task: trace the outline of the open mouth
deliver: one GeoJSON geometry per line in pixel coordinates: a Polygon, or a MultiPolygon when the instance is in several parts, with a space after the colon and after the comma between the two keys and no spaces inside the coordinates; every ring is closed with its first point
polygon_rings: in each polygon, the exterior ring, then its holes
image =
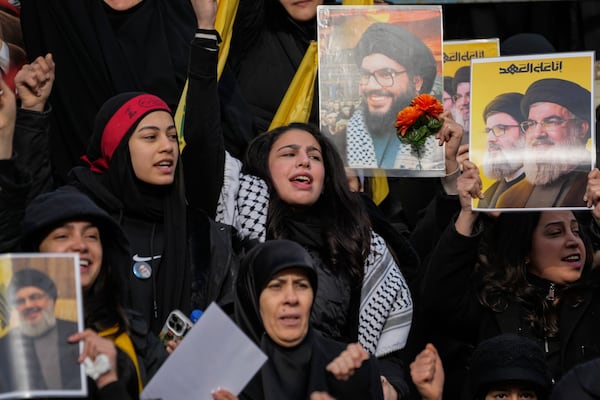
{"type": "Polygon", "coordinates": [[[279,318],[280,322],[285,326],[293,326],[297,325],[300,321],[300,315],[296,314],[289,314],[291,315],[287,315],[281,316],[279,318]]]}
{"type": "Polygon", "coordinates": [[[80,267],[80,271],[83,273],[88,271],[91,265],[91,261],[88,259],[80,259],[80,264],[79,262],[80,267]]]}
{"type": "Polygon", "coordinates": [[[308,176],[304,175],[300,175],[293,178],[292,181],[301,183],[305,184],[309,184],[312,183],[312,178],[308,176]]]}
{"type": "Polygon", "coordinates": [[[581,256],[578,254],[573,254],[575,255],[570,255],[564,258],[563,257],[563,261],[570,262],[577,262],[581,261],[581,256]]]}

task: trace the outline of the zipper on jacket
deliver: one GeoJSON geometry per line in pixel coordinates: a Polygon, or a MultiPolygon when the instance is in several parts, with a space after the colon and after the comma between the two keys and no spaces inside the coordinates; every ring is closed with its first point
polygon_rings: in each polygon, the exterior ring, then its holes
{"type": "Polygon", "coordinates": [[[548,292],[546,296],[546,299],[550,301],[554,301],[555,299],[555,285],[554,283],[550,283],[550,286],[548,292]]]}

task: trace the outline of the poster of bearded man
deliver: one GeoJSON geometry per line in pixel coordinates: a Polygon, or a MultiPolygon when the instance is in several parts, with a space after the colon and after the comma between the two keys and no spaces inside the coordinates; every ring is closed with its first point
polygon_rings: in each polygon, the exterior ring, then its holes
{"type": "Polygon", "coordinates": [[[574,210],[587,208],[584,198],[588,174],[594,166],[595,152],[595,142],[593,110],[593,73],[594,59],[593,52],[561,53],[471,60],[471,113],[470,158],[479,168],[482,184],[483,199],[473,199],[473,208],[477,210],[539,210],[560,208],[574,210]]]}
{"type": "Polygon", "coordinates": [[[83,330],[83,307],[81,288],[79,280],[79,254],[30,253],[0,254],[0,303],[5,305],[1,318],[4,328],[0,333],[0,399],[34,398],[39,397],[85,397],[87,393],[87,381],[83,365],[78,362],[82,347],[82,343],[72,343],[67,340],[70,336],[83,330]]]}

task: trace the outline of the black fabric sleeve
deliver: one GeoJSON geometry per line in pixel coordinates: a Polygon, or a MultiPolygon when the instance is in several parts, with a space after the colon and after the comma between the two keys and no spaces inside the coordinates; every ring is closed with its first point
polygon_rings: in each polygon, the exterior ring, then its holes
{"type": "Polygon", "coordinates": [[[240,0],[234,23],[232,36],[230,57],[235,67],[236,63],[243,58],[248,48],[254,46],[263,27],[265,16],[265,0],[240,0]]]}
{"type": "Polygon", "coordinates": [[[458,339],[473,340],[479,333],[479,323],[484,309],[479,303],[473,278],[475,266],[478,259],[481,231],[471,236],[463,236],[456,231],[453,220],[442,235],[437,245],[433,251],[423,281],[423,289],[421,300],[423,311],[439,326],[451,326],[452,330],[447,328],[446,333],[458,339]]]}
{"type": "Polygon", "coordinates": [[[127,391],[123,382],[119,380],[108,384],[103,387],[103,388],[98,390],[97,397],[98,400],[127,400],[132,399],[127,392],[127,391]]]}
{"type": "Polygon", "coordinates": [[[15,151],[18,155],[16,159],[16,167],[21,171],[30,175],[32,180],[31,184],[31,188],[26,199],[27,204],[37,195],[54,189],[54,181],[52,175],[52,167],[50,159],[50,144],[49,138],[51,107],[43,112],[36,112],[19,108],[17,112],[17,116],[13,143],[15,151]]]}
{"type": "Polygon", "coordinates": [[[183,132],[186,144],[182,154],[182,158],[187,198],[190,206],[204,210],[208,216],[214,216],[216,212],[216,207],[223,182],[224,173],[225,151],[221,123],[217,79],[217,68],[218,52],[208,48],[206,39],[193,39],[191,46],[190,58],[188,70],[188,90],[186,100],[186,108],[183,132]]]}
{"type": "Polygon", "coordinates": [[[17,156],[7,160],[0,160],[0,253],[11,252],[17,251],[21,236],[21,224],[24,216],[25,202],[31,187],[31,179],[28,174],[20,172],[15,164],[17,156]]]}
{"type": "Polygon", "coordinates": [[[382,376],[384,376],[395,389],[398,395],[398,399],[402,399],[409,395],[410,390],[406,380],[406,376],[403,363],[401,356],[401,351],[397,351],[378,358],[379,369],[382,376]]]}

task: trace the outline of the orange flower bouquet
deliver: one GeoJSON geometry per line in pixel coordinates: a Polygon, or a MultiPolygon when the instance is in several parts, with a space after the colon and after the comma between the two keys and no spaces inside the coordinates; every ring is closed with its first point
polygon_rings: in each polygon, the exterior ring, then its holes
{"type": "Polygon", "coordinates": [[[426,94],[421,94],[413,99],[409,106],[400,111],[397,115],[395,126],[397,130],[397,136],[402,143],[411,145],[412,149],[416,151],[419,158],[419,166],[420,164],[420,150],[425,144],[427,137],[438,132],[444,122],[443,118],[439,117],[443,111],[443,106],[436,97],[426,94]]]}

